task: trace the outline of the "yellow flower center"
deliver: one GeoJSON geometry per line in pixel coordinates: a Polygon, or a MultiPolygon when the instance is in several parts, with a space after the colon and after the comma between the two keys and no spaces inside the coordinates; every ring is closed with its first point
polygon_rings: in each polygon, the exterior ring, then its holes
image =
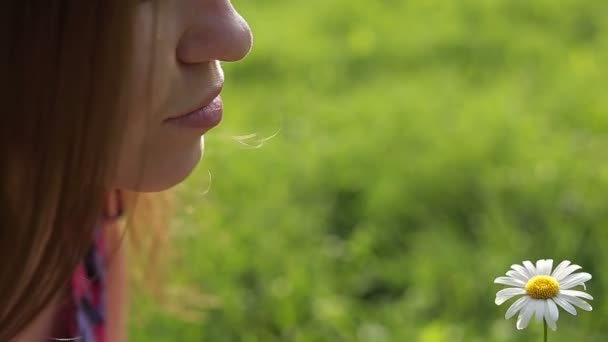
{"type": "Polygon", "coordinates": [[[539,276],[536,276],[530,279],[525,286],[526,291],[529,296],[535,299],[547,299],[555,297],[559,294],[560,287],[558,281],[554,278],[550,276],[543,275],[539,276]]]}

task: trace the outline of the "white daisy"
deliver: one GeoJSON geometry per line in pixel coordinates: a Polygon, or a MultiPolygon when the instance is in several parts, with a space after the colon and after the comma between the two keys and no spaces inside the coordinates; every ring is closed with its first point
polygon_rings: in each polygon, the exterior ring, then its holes
{"type": "Polygon", "coordinates": [[[536,267],[531,261],[524,261],[523,265],[513,264],[505,276],[496,278],[493,283],[514,286],[500,290],[496,295],[495,304],[500,305],[514,296],[524,295],[509,306],[504,318],[509,319],[519,312],[516,326],[518,330],[525,329],[529,324],[531,317],[535,314],[537,322],[541,323],[544,318],[550,328],[555,331],[559,313],[557,305],[561,306],[564,310],[573,315],[578,314],[574,306],[586,311],[592,311],[591,305],[582,299],[594,300],[592,296],[585,292],[572,289],[577,286],[582,286],[586,290],[585,283],[592,278],[591,274],[583,272],[573,273],[583,267],[573,264],[567,260],[561,262],[552,273],[553,260],[549,259],[536,261],[536,267]]]}

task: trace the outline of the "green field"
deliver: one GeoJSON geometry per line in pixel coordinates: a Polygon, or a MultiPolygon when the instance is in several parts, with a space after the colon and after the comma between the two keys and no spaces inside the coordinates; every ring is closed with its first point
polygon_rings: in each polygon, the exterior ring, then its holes
{"type": "Polygon", "coordinates": [[[255,342],[288,341],[414,341],[429,342],[542,341],[542,325],[533,323],[524,332],[515,330],[515,318],[505,321],[504,314],[511,301],[497,308],[493,296],[501,287],[492,283],[514,263],[542,258],[570,259],[595,276],[588,284],[595,311],[572,316],[561,310],[557,333],[550,332],[549,341],[608,341],[606,296],[608,285],[608,210],[608,2],[597,0],[332,0],[234,0],[235,5],[249,21],[256,37],[254,50],[242,64],[226,64],[225,119],[220,128],[208,134],[205,160],[179,191],[182,200],[172,230],[180,257],[173,268],[172,282],[188,284],[217,298],[219,303],[194,322],[183,321],[141,299],[133,302],[131,332],[132,341],[236,341],[255,342]],[[260,139],[279,133],[260,148],[251,148],[232,139],[236,136],[256,133],[260,139]]]}

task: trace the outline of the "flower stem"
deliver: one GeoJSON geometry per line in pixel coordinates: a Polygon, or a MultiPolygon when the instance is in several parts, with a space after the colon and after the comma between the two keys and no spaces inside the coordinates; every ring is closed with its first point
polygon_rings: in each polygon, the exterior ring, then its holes
{"type": "Polygon", "coordinates": [[[547,342],[547,324],[546,320],[543,320],[544,326],[544,340],[542,341],[547,342]]]}

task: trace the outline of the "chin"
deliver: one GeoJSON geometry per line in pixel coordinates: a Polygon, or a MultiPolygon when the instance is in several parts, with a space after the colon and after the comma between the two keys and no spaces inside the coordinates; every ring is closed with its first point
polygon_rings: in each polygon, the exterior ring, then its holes
{"type": "Polygon", "coordinates": [[[125,182],[118,182],[121,188],[137,192],[160,192],[172,188],[185,180],[192,172],[196,167],[202,158],[204,153],[204,138],[201,137],[200,143],[192,147],[187,153],[176,153],[171,155],[166,158],[159,158],[159,156],[154,156],[146,162],[143,172],[137,177],[132,177],[131,181],[125,182]]]}

